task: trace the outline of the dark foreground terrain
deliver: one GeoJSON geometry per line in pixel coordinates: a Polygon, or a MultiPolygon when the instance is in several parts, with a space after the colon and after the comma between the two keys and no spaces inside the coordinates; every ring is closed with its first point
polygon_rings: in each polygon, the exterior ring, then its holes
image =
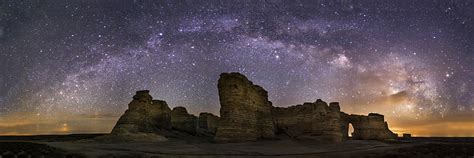
{"type": "Polygon", "coordinates": [[[302,141],[283,138],[279,140],[269,140],[257,142],[245,143],[233,143],[223,144],[213,143],[206,139],[189,136],[184,139],[177,139],[171,138],[167,141],[151,142],[146,143],[142,142],[105,142],[93,137],[103,136],[99,134],[93,134],[89,135],[42,136],[8,136],[0,137],[0,158],[17,157],[46,157],[121,157],[221,157],[324,157],[401,157],[405,158],[414,157],[461,157],[474,158],[474,138],[413,138],[412,140],[382,141],[349,140],[342,143],[330,144],[314,141],[302,141]]]}

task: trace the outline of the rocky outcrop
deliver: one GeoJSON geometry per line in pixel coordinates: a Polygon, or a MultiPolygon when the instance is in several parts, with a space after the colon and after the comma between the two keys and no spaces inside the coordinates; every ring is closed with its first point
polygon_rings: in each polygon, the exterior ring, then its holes
{"type": "MultiPolygon", "coordinates": [[[[176,107],[171,110],[165,101],[159,100],[153,100],[152,96],[150,96],[148,90],[140,90],[142,91],[137,91],[132,100],[129,104],[129,108],[125,112],[119,119],[116,124],[111,133],[113,135],[127,135],[127,137],[148,137],[150,136],[145,134],[154,134],[168,136],[173,136],[177,134],[170,131],[173,130],[184,132],[194,135],[197,133],[198,121],[197,117],[188,113],[184,107],[176,107]]],[[[209,113],[205,113],[202,117],[203,121],[208,124],[203,124],[204,131],[207,135],[215,133],[217,127],[218,117],[209,113]]],[[[125,137],[124,140],[128,140],[125,137]]]]}
{"type": "Polygon", "coordinates": [[[380,140],[393,139],[397,138],[397,135],[393,133],[393,132],[389,130],[387,122],[384,121],[384,116],[376,113],[369,113],[369,115],[368,116],[360,115],[353,115],[355,114],[349,115],[346,114],[342,117],[346,117],[340,122],[347,125],[347,127],[350,122],[351,123],[354,129],[352,136],[353,139],[374,140],[380,140]]]}
{"type": "Polygon", "coordinates": [[[175,107],[171,112],[171,122],[172,128],[176,130],[185,132],[189,134],[195,135],[197,130],[197,117],[188,113],[186,109],[183,107],[175,107]]]}
{"type": "Polygon", "coordinates": [[[324,140],[332,142],[339,142],[343,141],[343,136],[341,128],[340,107],[338,102],[331,102],[329,105],[329,109],[324,117],[326,118],[326,120],[321,122],[323,122],[325,126],[323,129],[325,130],[322,132],[322,136],[324,140]]]}
{"type": "Polygon", "coordinates": [[[219,117],[214,115],[210,113],[200,113],[198,121],[198,131],[200,134],[207,135],[215,135],[217,128],[219,124],[219,117]]]}
{"type": "Polygon", "coordinates": [[[291,106],[286,108],[280,107],[276,107],[273,109],[276,131],[279,134],[283,134],[288,136],[292,138],[297,138],[301,136],[307,135],[311,135],[313,132],[313,127],[312,129],[314,119],[316,112],[315,103],[305,103],[302,105],[291,106]]]}
{"type": "Polygon", "coordinates": [[[286,108],[278,107],[274,108],[273,111],[275,125],[277,129],[277,133],[281,133],[289,136],[292,138],[299,138],[306,139],[310,138],[326,140],[332,142],[338,142],[342,141],[342,137],[340,119],[339,112],[340,114],[339,103],[331,103],[329,107],[324,101],[319,99],[313,103],[305,103],[302,105],[291,106],[286,108]]]}
{"type": "Polygon", "coordinates": [[[171,110],[165,101],[161,100],[152,100],[152,106],[154,106],[156,108],[152,108],[149,112],[150,114],[154,115],[154,118],[153,119],[156,125],[159,129],[163,129],[168,130],[172,128],[171,123],[171,110]]]}
{"type": "Polygon", "coordinates": [[[327,103],[319,99],[312,103],[305,103],[301,105],[286,107],[273,107],[268,98],[267,91],[247,79],[244,75],[237,73],[222,73],[219,79],[218,84],[219,99],[221,106],[219,117],[209,113],[202,113],[197,117],[188,113],[184,107],[175,107],[172,111],[165,101],[155,100],[149,94],[148,90],[137,91],[124,114],[120,118],[109,136],[100,137],[104,140],[112,139],[121,141],[140,140],[162,141],[167,139],[162,136],[178,137],[183,136],[184,132],[192,135],[213,137],[216,142],[237,142],[254,141],[261,139],[275,138],[277,134],[283,134],[295,139],[311,139],[324,140],[330,142],[339,142],[349,138],[348,131],[349,123],[354,126],[353,139],[374,139],[379,140],[394,139],[398,136],[390,131],[383,115],[371,113],[367,116],[361,115],[350,115],[340,111],[340,107],[338,102],[327,103]],[[182,131],[177,132],[171,130],[182,131]]]}
{"type": "Polygon", "coordinates": [[[341,112],[340,111],[340,116],[341,120],[340,121],[341,131],[343,139],[349,139],[349,115],[347,113],[341,112]]]}
{"type": "Polygon", "coordinates": [[[160,133],[164,130],[168,130],[171,129],[170,114],[171,110],[170,109],[165,101],[156,100],[152,100],[152,96],[150,96],[148,90],[144,90],[140,91],[137,91],[135,95],[133,96],[133,100],[129,103],[128,108],[125,112],[119,119],[112,131],[111,134],[117,135],[120,134],[127,134],[150,133],[160,133]]]}
{"type": "Polygon", "coordinates": [[[272,111],[272,106],[268,99],[267,92],[261,87],[252,83],[244,76],[238,73],[224,73],[220,75],[218,82],[219,99],[221,105],[220,114],[221,118],[216,133],[215,140],[219,142],[231,142],[254,141],[263,138],[274,138],[275,133],[271,111],[272,111]]]}
{"type": "Polygon", "coordinates": [[[313,139],[325,140],[331,142],[340,142],[347,138],[348,124],[353,123],[355,130],[353,137],[355,139],[391,139],[394,135],[388,128],[387,124],[384,120],[383,115],[375,114],[369,114],[368,116],[356,115],[348,115],[340,111],[340,107],[338,102],[333,102],[329,104],[319,99],[313,103],[306,103],[299,105],[284,108],[280,107],[273,107],[268,100],[267,92],[262,87],[255,85],[244,76],[238,73],[222,73],[218,82],[219,97],[221,105],[220,114],[221,114],[220,123],[217,129],[215,140],[219,142],[231,142],[254,141],[261,138],[272,138],[277,134],[285,134],[292,138],[313,139]]]}

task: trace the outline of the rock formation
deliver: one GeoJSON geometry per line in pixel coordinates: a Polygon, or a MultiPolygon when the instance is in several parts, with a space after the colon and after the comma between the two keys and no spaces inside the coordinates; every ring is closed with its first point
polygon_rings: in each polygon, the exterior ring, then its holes
{"type": "Polygon", "coordinates": [[[280,107],[274,107],[268,100],[267,93],[262,87],[255,85],[244,76],[238,73],[222,73],[218,82],[219,97],[221,105],[220,114],[221,114],[220,123],[216,133],[215,140],[219,142],[231,142],[254,141],[261,138],[272,138],[277,134],[283,134],[295,139],[317,139],[332,142],[340,142],[347,138],[348,124],[353,123],[355,130],[353,137],[355,139],[376,139],[381,140],[388,139],[392,139],[396,137],[388,128],[388,126],[384,119],[383,115],[370,113],[368,116],[356,115],[348,115],[340,111],[340,107],[338,102],[333,102],[329,104],[319,99],[313,103],[305,103],[301,105],[292,106],[284,108],[280,107]]]}
{"type": "MultiPolygon", "coordinates": [[[[378,140],[393,139],[398,136],[390,131],[383,115],[371,113],[367,116],[361,115],[350,115],[340,111],[339,103],[335,102],[328,104],[320,99],[312,103],[305,103],[301,105],[286,107],[273,107],[268,98],[268,94],[262,87],[255,85],[243,75],[238,73],[222,73],[218,81],[219,100],[221,105],[220,117],[207,113],[200,113],[199,118],[188,113],[184,107],[176,107],[171,110],[165,101],[155,100],[149,94],[148,90],[137,91],[124,114],[120,118],[112,131],[111,135],[143,140],[154,139],[159,141],[167,139],[159,135],[170,136],[175,136],[185,132],[192,135],[212,137],[218,142],[236,142],[255,141],[261,139],[275,138],[279,133],[295,139],[311,139],[332,142],[339,142],[349,138],[348,133],[349,123],[354,126],[353,139],[373,139],[378,140]],[[173,130],[181,132],[171,132],[173,130]]],[[[102,137],[107,140],[112,137],[102,137]]]]}
{"type": "Polygon", "coordinates": [[[170,114],[171,110],[170,109],[165,101],[156,100],[152,100],[152,96],[150,96],[148,90],[141,91],[137,91],[132,100],[129,104],[129,108],[125,112],[120,118],[113,129],[111,133],[114,134],[126,134],[149,133],[159,133],[165,130],[171,129],[170,114]]]}
{"type": "MultiPolygon", "coordinates": [[[[359,115],[355,115],[353,114],[349,115],[344,113],[342,115],[341,124],[345,124],[342,126],[348,126],[349,123],[351,123],[354,129],[352,136],[353,139],[357,139],[370,140],[370,139],[377,140],[394,139],[397,138],[397,135],[393,133],[393,132],[389,130],[387,122],[384,121],[384,116],[376,113],[371,113],[370,112],[368,116],[359,115]]],[[[343,133],[347,133],[347,128],[343,129],[341,128],[343,131],[344,129],[343,133]]],[[[343,137],[347,137],[346,135],[343,137]]]]}
{"type": "Polygon", "coordinates": [[[210,113],[200,113],[198,121],[198,131],[200,134],[209,135],[215,135],[217,128],[219,124],[219,117],[214,115],[210,113]]]}
{"type": "Polygon", "coordinates": [[[218,82],[219,99],[221,104],[220,115],[221,116],[219,126],[216,133],[215,140],[219,142],[229,142],[252,141],[263,138],[274,138],[275,133],[271,111],[272,111],[272,106],[268,99],[267,92],[262,87],[255,85],[244,76],[238,73],[224,73],[220,75],[218,82]]]}
{"type": "Polygon", "coordinates": [[[171,124],[173,129],[185,132],[190,134],[195,135],[197,131],[197,117],[188,113],[186,109],[183,107],[175,107],[171,112],[171,124]]]}
{"type": "Polygon", "coordinates": [[[306,135],[311,135],[313,132],[313,121],[315,121],[315,117],[318,113],[316,112],[316,108],[314,103],[305,103],[302,105],[298,105],[285,108],[280,107],[276,107],[273,109],[276,131],[279,134],[284,134],[290,137],[295,138],[306,135]]]}
{"type": "MultiPolygon", "coordinates": [[[[171,131],[174,130],[184,132],[193,135],[197,134],[198,121],[197,117],[188,113],[184,107],[176,107],[171,110],[165,101],[157,100],[153,100],[148,90],[140,90],[142,91],[137,91],[132,100],[129,104],[129,108],[125,112],[119,119],[116,124],[111,133],[113,135],[128,135],[131,137],[148,139],[149,135],[146,134],[153,134],[165,136],[177,135],[171,131]]],[[[206,127],[206,132],[214,134],[218,121],[218,117],[208,113],[203,115],[203,119],[207,119],[208,123],[206,127]]]]}
{"type": "Polygon", "coordinates": [[[150,111],[151,114],[155,113],[157,114],[153,119],[158,127],[159,129],[163,129],[168,130],[172,128],[171,121],[171,110],[166,102],[161,100],[152,100],[152,105],[158,108],[155,109],[150,111]]]}
{"type": "Polygon", "coordinates": [[[275,121],[275,125],[277,129],[277,133],[281,133],[289,136],[292,138],[301,138],[305,139],[313,137],[314,138],[319,138],[333,142],[338,142],[342,141],[342,137],[340,119],[340,111],[338,103],[331,103],[329,107],[324,101],[319,99],[313,103],[305,103],[302,105],[291,106],[286,108],[278,107],[274,108],[273,113],[275,121]]]}
{"type": "Polygon", "coordinates": [[[340,113],[340,107],[338,102],[331,102],[329,105],[329,109],[325,115],[326,119],[326,120],[321,122],[324,122],[325,127],[323,128],[324,130],[322,133],[322,138],[326,140],[332,142],[340,142],[343,140],[343,136],[340,124],[341,125],[340,120],[341,122],[340,113]]]}

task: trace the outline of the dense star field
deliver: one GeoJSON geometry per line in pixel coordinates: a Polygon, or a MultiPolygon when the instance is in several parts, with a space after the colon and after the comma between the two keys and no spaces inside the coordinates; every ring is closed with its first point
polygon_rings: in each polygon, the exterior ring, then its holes
{"type": "Polygon", "coordinates": [[[334,1],[177,1],[68,1],[60,0],[38,1],[34,0],[26,1],[0,1],[0,134],[43,134],[109,132],[137,90],[149,89],[154,99],[166,100],[171,107],[184,106],[193,114],[206,111],[218,114],[220,108],[216,84],[220,73],[234,71],[241,72],[256,84],[260,85],[266,89],[274,106],[285,106],[313,102],[319,98],[328,102],[339,101],[343,112],[362,114],[377,112],[385,115],[391,129],[397,133],[407,132],[419,136],[474,136],[474,22],[473,1],[355,1],[350,0],[334,1]]]}

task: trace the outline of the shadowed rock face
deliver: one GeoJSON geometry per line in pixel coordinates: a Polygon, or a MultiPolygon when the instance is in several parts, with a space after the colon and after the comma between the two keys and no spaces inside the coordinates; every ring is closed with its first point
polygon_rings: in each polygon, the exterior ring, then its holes
{"type": "Polygon", "coordinates": [[[274,108],[273,111],[275,125],[278,133],[282,133],[289,136],[293,138],[300,138],[305,139],[313,137],[313,138],[318,139],[318,138],[332,142],[338,142],[342,141],[342,137],[340,119],[339,112],[340,114],[339,103],[331,103],[329,107],[324,101],[319,99],[313,103],[305,103],[302,105],[291,106],[286,108],[278,107],[274,108]]]}
{"type": "Polygon", "coordinates": [[[158,115],[154,115],[154,116],[153,120],[157,121],[155,122],[158,127],[159,128],[168,130],[172,128],[171,121],[171,110],[165,101],[159,100],[152,100],[152,104],[153,106],[157,106],[160,108],[155,108],[151,109],[150,113],[155,113],[158,115]]]}
{"type": "Polygon", "coordinates": [[[341,142],[343,139],[343,135],[341,129],[341,123],[340,125],[341,120],[340,115],[340,107],[338,102],[333,102],[329,104],[329,109],[325,115],[326,119],[325,121],[321,121],[324,123],[325,127],[323,128],[324,130],[322,133],[323,139],[324,139],[331,142],[341,142]]]}
{"type": "Polygon", "coordinates": [[[200,113],[198,121],[198,125],[199,133],[206,135],[213,135],[217,132],[216,131],[219,124],[219,117],[214,115],[210,113],[200,113]]]}
{"type": "Polygon", "coordinates": [[[152,96],[150,96],[148,90],[143,90],[141,91],[137,91],[132,100],[129,104],[129,108],[125,112],[120,118],[113,129],[111,134],[123,134],[146,133],[159,133],[163,130],[167,130],[171,129],[170,116],[170,109],[165,101],[156,100],[152,100],[152,96]]]}
{"type": "Polygon", "coordinates": [[[272,111],[272,106],[268,99],[267,92],[262,87],[255,85],[244,76],[238,73],[221,73],[218,83],[219,97],[221,106],[220,113],[221,116],[219,126],[216,133],[215,140],[219,142],[231,142],[254,141],[263,138],[274,138],[275,133],[271,111],[272,111]]]}
{"type": "MultiPolygon", "coordinates": [[[[170,109],[165,101],[157,100],[153,100],[152,96],[150,96],[148,90],[143,90],[141,91],[137,91],[132,100],[129,104],[129,108],[125,112],[119,119],[116,124],[111,133],[113,135],[137,135],[149,133],[163,135],[169,135],[171,134],[170,130],[176,130],[188,133],[193,135],[197,133],[196,129],[198,125],[197,117],[190,114],[187,111],[184,107],[176,107],[172,110],[170,109]]],[[[215,128],[216,124],[213,124],[209,127],[215,128]]],[[[213,123],[213,118],[209,118],[210,122],[213,123]]]]}
{"type": "Polygon", "coordinates": [[[348,139],[349,137],[349,122],[348,118],[349,120],[349,115],[347,113],[341,112],[340,111],[340,115],[341,121],[340,120],[341,126],[341,130],[343,139],[348,139]]]}
{"type": "Polygon", "coordinates": [[[183,107],[175,107],[171,112],[171,124],[173,129],[181,131],[194,135],[196,134],[197,126],[197,117],[188,113],[186,109],[183,107]]]}
{"type": "Polygon", "coordinates": [[[288,135],[289,137],[296,138],[306,135],[311,135],[313,132],[313,128],[312,128],[315,116],[317,114],[315,104],[313,103],[305,103],[302,105],[291,106],[286,108],[279,107],[275,107],[273,110],[274,118],[275,122],[275,126],[277,130],[277,133],[282,134],[288,135]]]}

